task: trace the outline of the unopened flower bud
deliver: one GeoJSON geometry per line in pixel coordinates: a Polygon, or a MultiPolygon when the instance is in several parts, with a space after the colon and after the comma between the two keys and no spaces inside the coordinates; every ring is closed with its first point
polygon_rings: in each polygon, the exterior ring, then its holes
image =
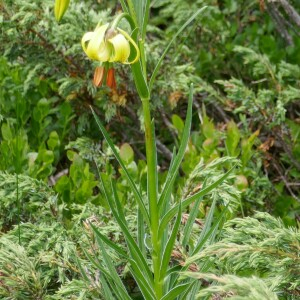
{"type": "Polygon", "coordinates": [[[62,18],[66,11],[69,5],[70,1],[71,0],[55,0],[55,7],[54,11],[56,20],[59,22],[62,18]]]}

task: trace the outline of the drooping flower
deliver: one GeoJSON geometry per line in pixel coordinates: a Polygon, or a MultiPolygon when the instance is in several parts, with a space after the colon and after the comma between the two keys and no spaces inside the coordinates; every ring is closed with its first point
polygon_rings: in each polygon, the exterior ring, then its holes
{"type": "Polygon", "coordinates": [[[95,69],[93,82],[95,86],[99,87],[104,83],[113,90],[116,90],[117,85],[116,84],[115,73],[114,68],[111,67],[111,63],[118,62],[125,64],[132,64],[138,61],[140,54],[139,49],[137,45],[128,33],[119,28],[109,27],[109,23],[101,26],[97,26],[93,32],[87,32],[82,38],[81,44],[84,51],[89,58],[98,61],[102,64],[95,69]],[[134,58],[129,62],[129,59],[133,47],[135,52],[134,58]]]}
{"type": "Polygon", "coordinates": [[[126,32],[119,28],[115,29],[109,27],[109,23],[101,26],[97,26],[93,32],[87,32],[83,37],[81,42],[83,50],[90,59],[102,62],[120,62],[124,64],[132,64],[136,62],[139,58],[139,50],[137,45],[131,37],[126,32]],[[132,61],[128,61],[131,53],[131,49],[130,44],[134,47],[136,54],[132,61]]]}

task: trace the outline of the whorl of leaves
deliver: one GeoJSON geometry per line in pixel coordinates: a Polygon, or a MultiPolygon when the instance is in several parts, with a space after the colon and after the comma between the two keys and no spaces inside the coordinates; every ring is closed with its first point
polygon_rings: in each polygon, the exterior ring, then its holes
{"type": "Polygon", "coordinates": [[[204,251],[191,258],[190,261],[195,261],[207,257],[220,269],[228,273],[254,275],[261,276],[268,286],[273,290],[280,294],[291,295],[300,295],[300,233],[298,229],[294,228],[286,228],[281,220],[277,219],[266,213],[257,213],[254,218],[248,217],[243,219],[237,218],[226,223],[220,241],[207,247],[204,251]]]}

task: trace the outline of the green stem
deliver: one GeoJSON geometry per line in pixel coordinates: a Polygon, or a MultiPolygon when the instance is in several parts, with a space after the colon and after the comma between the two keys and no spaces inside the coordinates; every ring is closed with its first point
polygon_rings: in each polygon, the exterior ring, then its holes
{"type": "Polygon", "coordinates": [[[150,230],[151,232],[152,252],[152,256],[154,275],[154,288],[156,295],[157,299],[161,299],[163,295],[163,281],[160,280],[161,250],[161,243],[158,238],[159,218],[159,214],[157,202],[158,197],[157,178],[157,153],[156,148],[154,128],[154,124],[151,120],[150,108],[150,104],[149,99],[142,99],[143,110],[145,131],[146,156],[147,158],[147,187],[150,217],[151,226],[150,230]]]}

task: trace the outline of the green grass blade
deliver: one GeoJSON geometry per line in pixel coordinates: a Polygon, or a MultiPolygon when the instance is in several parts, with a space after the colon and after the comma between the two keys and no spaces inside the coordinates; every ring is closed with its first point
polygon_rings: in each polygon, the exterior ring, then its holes
{"type": "Polygon", "coordinates": [[[148,226],[150,227],[150,221],[148,213],[143,201],[142,197],[137,188],[135,184],[123,162],[121,158],[116,150],[112,141],[110,138],[108,133],[100,121],[98,117],[94,111],[91,106],[92,113],[95,119],[97,124],[103,135],[105,139],[109,145],[114,154],[114,155],[121,167],[124,172],[124,173],[136,200],[139,207],[148,226]]]}
{"type": "Polygon", "coordinates": [[[87,275],[86,272],[80,262],[76,254],[75,257],[76,263],[79,269],[81,274],[85,281],[90,282],[90,280],[87,275]]]}
{"type": "MultiPolygon", "coordinates": [[[[207,194],[223,182],[230,174],[234,169],[236,166],[234,165],[233,167],[217,180],[214,183],[203,189],[191,196],[185,199],[181,202],[182,209],[186,208],[189,205],[201,197],[202,197],[207,194]]],[[[162,219],[160,224],[159,231],[159,237],[161,237],[163,233],[164,230],[170,221],[174,216],[177,213],[179,204],[177,204],[166,213],[162,219]]]]}
{"type": "Polygon", "coordinates": [[[184,128],[182,136],[181,143],[179,148],[178,153],[174,159],[174,161],[171,166],[168,174],[167,179],[162,192],[158,203],[159,209],[160,211],[166,200],[168,195],[172,189],[175,180],[177,175],[177,173],[185,153],[189,138],[190,134],[191,125],[192,119],[192,113],[193,91],[193,85],[190,86],[187,114],[184,128]]]}
{"type": "Polygon", "coordinates": [[[160,68],[164,58],[169,50],[171,46],[176,39],[189,24],[205,9],[208,7],[206,5],[195,12],[181,27],[173,37],[172,39],[167,46],[161,56],[152,74],[149,84],[149,88],[151,91],[154,82],[156,78],[158,72],[160,68]]]}
{"type": "Polygon", "coordinates": [[[173,300],[182,293],[183,293],[190,287],[191,283],[187,283],[185,284],[179,285],[169,291],[161,300],[173,300]]]}
{"type": "Polygon", "coordinates": [[[176,239],[181,221],[181,204],[180,206],[179,204],[177,217],[171,233],[168,241],[166,246],[164,250],[163,256],[160,269],[160,279],[162,280],[164,279],[167,272],[168,267],[172,252],[176,239]]]}

